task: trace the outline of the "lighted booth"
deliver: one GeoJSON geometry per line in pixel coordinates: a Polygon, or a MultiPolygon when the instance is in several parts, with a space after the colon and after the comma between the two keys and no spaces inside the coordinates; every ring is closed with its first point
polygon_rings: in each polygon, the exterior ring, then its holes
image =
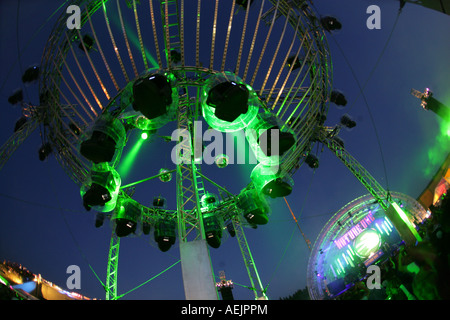
{"type": "MultiPolygon", "coordinates": [[[[373,264],[378,264],[389,258],[391,254],[398,250],[403,241],[391,221],[387,218],[383,209],[372,195],[366,195],[352,201],[338,211],[333,216],[323,228],[316,240],[309,259],[307,273],[307,285],[311,300],[327,300],[335,298],[344,292],[356,282],[366,277],[367,267],[373,264]]],[[[422,222],[427,216],[426,210],[414,199],[401,193],[391,192],[392,199],[406,214],[410,222],[416,225],[422,222]]]]}

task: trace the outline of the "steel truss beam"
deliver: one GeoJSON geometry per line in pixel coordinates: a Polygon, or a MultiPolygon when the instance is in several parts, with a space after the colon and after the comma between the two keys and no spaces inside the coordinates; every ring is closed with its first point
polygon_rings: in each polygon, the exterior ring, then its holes
{"type": "Polygon", "coordinates": [[[250,289],[254,292],[256,300],[268,300],[268,298],[263,287],[257,270],[256,265],[250,250],[247,240],[245,236],[244,231],[238,216],[237,216],[232,219],[233,226],[236,233],[236,236],[241,252],[251,285],[250,289]]]}

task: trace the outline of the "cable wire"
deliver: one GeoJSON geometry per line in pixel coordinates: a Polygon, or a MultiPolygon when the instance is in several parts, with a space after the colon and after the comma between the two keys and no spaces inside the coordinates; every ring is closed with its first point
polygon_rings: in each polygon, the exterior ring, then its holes
{"type": "MultiPolygon", "coordinates": [[[[67,0],[62,4],[47,18],[45,22],[41,24],[41,25],[31,37],[30,39],[22,50],[19,54],[27,49],[31,42],[37,35],[45,26],[56,13],[70,1],[71,0],[67,0]]],[[[4,87],[7,82],[11,72],[12,72],[15,66],[15,65],[18,61],[14,62],[16,63],[11,64],[11,66],[6,75],[5,79],[0,87],[0,91],[2,91],[4,87]]]]}
{"type": "Polygon", "coordinates": [[[161,275],[175,266],[182,261],[180,260],[179,260],[173,264],[156,275],[152,277],[143,283],[130,290],[123,294],[117,297],[116,299],[119,299],[137,289],[143,286],[161,275]]]}

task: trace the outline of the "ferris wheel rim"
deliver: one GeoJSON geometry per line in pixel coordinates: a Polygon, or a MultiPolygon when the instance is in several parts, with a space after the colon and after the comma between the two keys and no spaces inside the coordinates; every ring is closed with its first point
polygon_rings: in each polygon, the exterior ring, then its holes
{"type": "MultiPolygon", "coordinates": [[[[294,124],[298,130],[297,135],[299,147],[294,152],[290,152],[283,162],[287,175],[293,175],[302,162],[303,153],[308,153],[313,135],[317,125],[316,115],[320,112],[327,113],[326,97],[331,89],[331,59],[328,53],[328,45],[323,30],[308,7],[295,10],[286,3],[270,0],[274,10],[270,29],[279,15],[285,17],[283,35],[288,25],[294,30],[296,38],[303,34],[299,48],[295,52],[295,59],[303,49],[303,44],[308,43],[306,56],[315,51],[311,56],[312,62],[306,70],[306,74],[316,67],[320,72],[315,73],[311,81],[318,85],[301,87],[286,87],[286,90],[274,88],[275,86],[264,88],[267,78],[263,81],[263,87],[259,91],[263,109],[269,112],[274,109],[279,100],[288,105],[305,99],[309,109],[294,124]],[[268,105],[277,89],[274,106],[268,105]],[[307,28],[314,28],[310,35],[306,32],[307,28]],[[303,99],[296,101],[298,92],[303,99]]],[[[70,52],[78,65],[77,58],[73,51],[73,40],[82,36],[79,30],[68,31],[66,27],[67,15],[63,13],[59,19],[47,43],[42,59],[43,71],[39,89],[41,96],[49,93],[54,102],[57,97],[61,98],[60,83],[66,82],[60,70],[66,68],[70,71],[66,61],[70,52]]],[[[61,130],[66,125],[61,117],[56,127],[49,126],[48,130],[53,131],[52,137],[57,137],[50,141],[58,148],[57,158],[69,175],[79,184],[85,181],[89,168],[76,152],[77,148],[70,141],[70,132],[68,138],[61,130]]],[[[158,65],[155,69],[166,72],[177,73],[184,75],[180,82],[180,86],[201,86],[205,78],[223,72],[226,53],[220,69],[214,69],[211,63],[209,67],[200,66],[197,52],[195,64],[186,64],[183,58],[181,65],[171,65],[169,60],[168,65],[163,67],[160,56],[160,50],[157,50],[158,60],[158,65]],[[188,73],[197,75],[197,79],[188,79],[188,73]]],[[[119,6],[117,1],[120,20],[125,39],[125,43],[133,65],[134,75],[129,78],[124,74],[127,80],[126,85],[120,86],[115,82],[101,49],[100,52],[117,91],[108,98],[107,104],[97,103],[100,108],[97,112],[94,105],[86,105],[86,114],[90,114],[90,108],[94,118],[84,123],[83,128],[88,126],[87,122],[91,122],[101,114],[111,111],[111,105],[116,99],[120,99],[127,86],[140,77],[133,62],[119,6]]],[[[97,38],[92,22],[91,16],[103,6],[112,1],[98,1],[78,0],[75,4],[81,7],[85,5],[86,9],[82,19],[82,26],[90,25],[96,40],[97,38]]],[[[47,113],[59,114],[65,107],[60,103],[49,103],[49,109],[47,113]]],[[[264,24],[262,16],[264,0],[259,12],[258,23],[264,24]]],[[[108,29],[111,36],[111,31],[105,9],[104,14],[108,29]]],[[[136,4],[133,0],[133,7],[138,27],[136,4]]],[[[67,108],[69,112],[74,112],[75,106],[68,104],[67,108]]],[[[83,98],[77,99],[79,106],[84,103],[83,98]]],[[[278,115],[282,116],[287,112],[280,109],[278,115]]],[[[239,56],[241,56],[243,37],[242,35],[239,56]]],[[[244,74],[246,74],[249,65],[247,60],[244,74]]],[[[300,79],[301,72],[297,73],[295,80],[300,79]]],[[[170,50],[167,41],[164,51],[170,50]]],[[[183,11],[184,1],[181,1],[181,14],[183,11]]],[[[257,70],[261,61],[262,53],[258,60],[257,70]]],[[[168,6],[166,2],[163,9],[167,11],[168,6]]],[[[90,65],[96,71],[87,54],[90,65]]],[[[289,75],[293,70],[293,64],[289,69],[289,75]]],[[[277,81],[283,69],[279,69],[277,81]]],[[[302,64],[302,70],[306,63],[306,58],[302,64]]],[[[152,11],[152,25],[155,21],[152,11]]],[[[230,14],[230,24],[234,14],[230,14]]],[[[122,70],[123,65],[118,56],[122,70]]],[[[198,52],[198,42],[195,47],[198,52]]],[[[254,37],[258,34],[255,29],[254,37]]],[[[142,50],[142,41],[140,36],[141,48],[142,50]]],[[[200,30],[197,26],[197,35],[200,30]]],[[[254,81],[255,74],[250,82],[254,81]]],[[[168,32],[167,28],[162,31],[168,32]]],[[[282,86],[286,85],[285,81],[282,86]]]]}

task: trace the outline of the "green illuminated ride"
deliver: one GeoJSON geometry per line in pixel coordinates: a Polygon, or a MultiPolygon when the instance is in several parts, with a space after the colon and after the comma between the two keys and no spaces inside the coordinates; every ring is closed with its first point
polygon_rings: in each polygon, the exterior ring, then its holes
{"type": "MultiPolygon", "coordinates": [[[[39,71],[39,106],[23,105],[26,122],[2,148],[1,167],[15,149],[38,125],[42,125],[45,147],[40,155],[44,159],[52,153],[72,180],[79,185],[82,203],[88,211],[96,211],[98,225],[108,218],[113,229],[109,255],[106,289],[106,299],[117,299],[118,262],[120,238],[137,233],[138,227],[147,235],[153,230],[153,237],[161,251],[168,251],[178,240],[186,299],[218,299],[207,246],[219,247],[224,227],[231,231],[238,241],[256,299],[267,299],[242,228],[267,223],[270,211],[266,197],[284,197],[291,193],[293,185],[292,176],[305,161],[315,140],[315,133],[325,120],[331,96],[332,68],[325,35],[330,26],[316,16],[306,1],[185,0],[145,1],[93,0],[77,0],[70,4],[81,8],[81,29],[68,29],[66,12],[60,16],[45,47],[39,71]],[[239,194],[234,194],[202,174],[202,157],[197,157],[199,148],[195,123],[200,121],[222,133],[243,132],[258,161],[248,183],[239,194]],[[151,142],[159,138],[158,131],[171,126],[178,130],[176,151],[171,165],[161,171],[143,172],[149,178],[123,185],[124,178],[132,169],[144,140],[151,142]],[[143,182],[156,178],[171,184],[172,173],[175,177],[176,207],[170,207],[162,197],[155,198],[153,204],[141,203],[132,198],[136,189],[143,182]],[[137,132],[143,137],[135,145],[129,146],[131,134],[137,132]],[[210,197],[206,186],[219,189],[221,197],[210,197]],[[202,258],[194,261],[193,256],[202,258]]],[[[220,155],[212,161],[218,171],[232,163],[228,155],[220,155]]]]}

